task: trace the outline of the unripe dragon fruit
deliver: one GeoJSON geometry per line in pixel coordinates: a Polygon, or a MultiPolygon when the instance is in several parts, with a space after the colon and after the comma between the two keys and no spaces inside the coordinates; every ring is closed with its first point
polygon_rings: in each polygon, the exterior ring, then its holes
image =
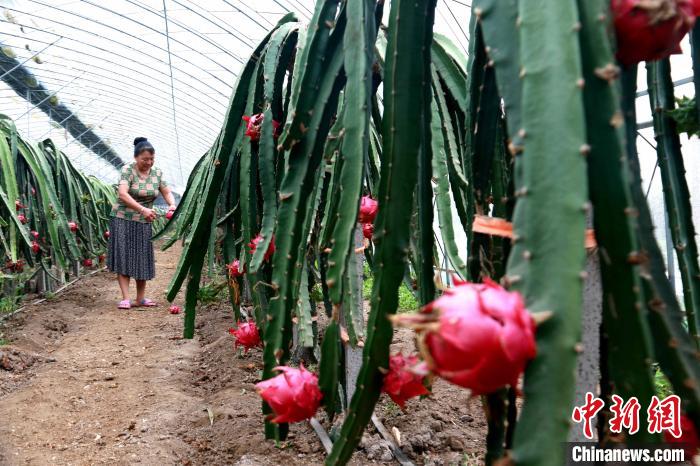
{"type": "Polygon", "coordinates": [[[475,396],[490,393],[506,385],[515,385],[527,362],[536,356],[535,321],[526,309],[519,293],[507,291],[489,279],[482,284],[478,284],[456,281],[456,286],[447,290],[441,297],[424,307],[422,314],[396,316],[392,319],[398,324],[414,328],[420,335],[420,350],[429,370],[454,384],[470,389],[475,396]]]}
{"type": "Polygon", "coordinates": [[[643,61],[651,61],[665,58],[672,54],[681,53],[680,42],[687,33],[693,26],[700,3],[696,0],[611,0],[610,5],[614,20],[614,24],[617,40],[617,57],[620,62],[626,65],[631,65],[643,61]]]}
{"type": "MultiPolygon", "coordinates": [[[[260,244],[264,239],[259,233],[248,245],[250,250],[250,254],[253,255],[256,249],[258,244],[260,244]]],[[[275,249],[274,235],[271,240],[267,250],[264,255],[264,260],[266,261],[270,259],[274,253],[275,249]]]]}
{"type": "Polygon", "coordinates": [[[318,409],[323,396],[319,388],[317,376],[300,365],[299,369],[284,366],[274,368],[283,373],[255,385],[256,390],[263,400],[268,403],[274,413],[271,423],[292,423],[302,421],[313,417],[318,409]]]}
{"type": "Polygon", "coordinates": [[[378,211],[378,202],[370,197],[368,196],[363,196],[361,200],[358,217],[358,222],[364,224],[369,223],[373,223],[378,211]]]}
{"type": "Polygon", "coordinates": [[[234,348],[238,347],[239,345],[243,347],[246,354],[250,348],[261,346],[262,343],[258,329],[255,322],[238,322],[237,328],[230,328],[229,333],[234,336],[235,341],[234,344],[234,348]]]}
{"type": "Polygon", "coordinates": [[[390,356],[389,367],[389,371],[384,375],[382,392],[387,393],[393,401],[403,409],[407,400],[416,396],[425,395],[430,393],[423,382],[426,376],[415,372],[412,369],[420,364],[418,357],[416,355],[404,356],[400,353],[390,356]]]}

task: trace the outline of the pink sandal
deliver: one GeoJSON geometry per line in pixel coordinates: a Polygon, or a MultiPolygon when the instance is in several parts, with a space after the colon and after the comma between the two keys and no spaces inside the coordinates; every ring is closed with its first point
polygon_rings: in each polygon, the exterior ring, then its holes
{"type": "Polygon", "coordinates": [[[145,298],[140,301],[139,306],[144,307],[156,307],[157,305],[157,303],[147,298],[145,298]]]}
{"type": "Polygon", "coordinates": [[[130,309],[131,307],[131,301],[127,299],[128,300],[123,300],[118,303],[118,309],[130,309]]]}

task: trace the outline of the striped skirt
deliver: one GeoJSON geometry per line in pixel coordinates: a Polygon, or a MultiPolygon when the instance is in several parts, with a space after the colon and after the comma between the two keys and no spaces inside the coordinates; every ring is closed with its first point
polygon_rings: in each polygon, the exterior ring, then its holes
{"type": "Polygon", "coordinates": [[[150,223],[144,223],[113,217],[110,222],[110,236],[108,244],[107,261],[108,269],[115,273],[131,277],[137,280],[152,280],[155,276],[155,265],[153,245],[151,241],[152,233],[152,227],[150,223]]]}

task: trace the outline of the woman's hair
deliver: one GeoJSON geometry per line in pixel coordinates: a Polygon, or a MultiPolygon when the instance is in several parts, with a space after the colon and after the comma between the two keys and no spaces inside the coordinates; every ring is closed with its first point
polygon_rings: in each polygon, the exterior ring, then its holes
{"type": "Polygon", "coordinates": [[[149,151],[152,155],[155,154],[155,149],[148,140],[144,137],[138,137],[134,139],[134,158],[140,154],[144,151],[149,151]]]}

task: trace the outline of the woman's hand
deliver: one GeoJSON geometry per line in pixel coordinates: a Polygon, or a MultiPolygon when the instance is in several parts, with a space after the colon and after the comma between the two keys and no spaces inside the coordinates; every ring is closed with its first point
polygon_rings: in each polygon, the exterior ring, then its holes
{"type": "Polygon", "coordinates": [[[147,222],[153,222],[156,218],[156,212],[153,210],[148,208],[144,208],[141,212],[141,213],[147,222]]]}

